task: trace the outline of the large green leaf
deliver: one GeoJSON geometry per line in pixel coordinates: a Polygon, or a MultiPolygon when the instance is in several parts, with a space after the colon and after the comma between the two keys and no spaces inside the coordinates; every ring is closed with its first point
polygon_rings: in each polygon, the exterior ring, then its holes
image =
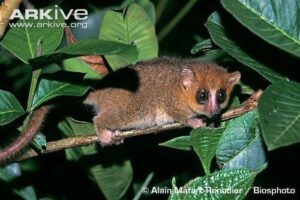
{"type": "MultiPolygon", "coordinates": [[[[121,43],[131,45],[135,45],[138,50],[138,57],[136,61],[147,60],[158,56],[158,42],[155,33],[155,28],[152,21],[142,7],[136,4],[131,4],[123,13],[114,11],[108,11],[104,16],[99,34],[99,38],[104,40],[120,42],[121,43]]],[[[119,56],[114,56],[106,55],[106,58],[111,67],[115,70],[121,67],[131,64],[119,56]]]]}
{"type": "Polygon", "coordinates": [[[2,90],[0,90],[0,125],[5,125],[9,123],[14,120],[20,116],[25,112],[23,108],[19,102],[14,95],[9,92],[2,90]]]}
{"type": "Polygon", "coordinates": [[[218,143],[224,130],[224,128],[216,128],[214,129],[206,127],[200,127],[202,128],[193,129],[191,132],[191,142],[194,150],[198,156],[201,162],[203,167],[206,174],[210,174],[210,165],[212,160],[215,155],[218,143]]]}
{"type": "Polygon", "coordinates": [[[82,55],[117,55],[121,58],[125,60],[130,64],[134,63],[138,57],[138,53],[136,47],[132,45],[123,44],[118,42],[101,40],[95,39],[89,39],[87,40],[82,40],[78,41],[74,44],[69,45],[56,51],[52,53],[35,58],[30,60],[31,63],[35,64],[56,62],[61,60],[82,55]]]}
{"type": "MultiPolygon", "coordinates": [[[[69,149],[66,150],[67,160],[79,161],[79,163],[88,173],[102,191],[107,199],[115,200],[119,200],[124,194],[127,190],[132,181],[133,175],[133,170],[130,161],[117,156],[122,155],[121,151],[116,151],[116,147],[112,151],[114,152],[104,152],[97,147],[97,145],[89,145],[91,146],[69,149]]],[[[67,119],[60,123],[59,127],[67,137],[75,136],[81,134],[95,134],[94,126],[90,123],[83,122],[72,120],[71,118],[67,118],[67,119]]]]}
{"type": "MultiPolygon", "coordinates": [[[[7,49],[24,62],[28,64],[28,60],[35,57],[35,50],[37,46],[38,41],[42,38],[42,55],[50,53],[56,49],[60,43],[62,39],[64,29],[63,26],[53,26],[54,23],[59,25],[64,23],[63,17],[59,14],[57,20],[38,19],[20,20],[17,23],[15,27],[11,27],[7,32],[1,42],[2,46],[7,49]],[[45,26],[41,27],[42,24],[45,24],[45,26]],[[48,28],[47,24],[51,24],[48,28]]],[[[54,9],[59,9],[61,8],[50,7],[49,7],[43,9],[53,9],[48,15],[54,18],[55,14],[54,9]]]]}
{"type": "MultiPolygon", "coordinates": [[[[233,40],[226,33],[226,31],[221,22],[221,16],[216,12],[214,12],[208,19],[206,23],[206,26],[214,42],[223,49],[229,54],[240,62],[247,66],[248,66],[259,73],[265,78],[271,82],[284,79],[281,75],[269,68],[259,61],[252,57],[245,51],[233,40]]],[[[229,28],[232,29],[232,27],[229,28]]]]}
{"type": "Polygon", "coordinates": [[[221,2],[225,9],[231,13],[236,19],[250,30],[266,41],[296,56],[300,57],[300,1],[298,0],[253,0],[252,1],[246,0],[222,0],[221,2]]]}
{"type": "Polygon", "coordinates": [[[264,139],[269,150],[272,150],[280,147],[289,145],[294,144],[300,141],[300,84],[295,82],[281,81],[274,83],[269,87],[268,87],[259,101],[258,107],[260,122],[262,127],[264,139]]]}
{"type": "Polygon", "coordinates": [[[34,96],[32,105],[31,110],[33,110],[43,103],[52,99],[58,96],[81,96],[85,94],[88,90],[90,88],[86,86],[76,85],[73,83],[59,81],[53,80],[41,79],[40,81],[37,89],[34,96]]]}
{"type": "Polygon", "coordinates": [[[247,193],[250,189],[253,182],[256,174],[252,173],[248,170],[244,169],[238,169],[234,170],[225,170],[219,171],[203,177],[198,177],[190,181],[182,188],[178,188],[173,184],[172,194],[170,194],[172,200],[210,200],[208,199],[215,200],[231,200],[236,199],[234,200],[244,199],[247,193]],[[180,195],[173,195],[177,192],[180,195]]]}
{"type": "Polygon", "coordinates": [[[259,126],[258,119],[258,115],[257,111],[253,111],[230,121],[223,134],[221,138],[216,152],[217,162],[225,169],[229,169],[246,168],[253,171],[258,171],[262,169],[266,164],[266,159],[263,144],[261,138],[261,130],[259,126]]]}

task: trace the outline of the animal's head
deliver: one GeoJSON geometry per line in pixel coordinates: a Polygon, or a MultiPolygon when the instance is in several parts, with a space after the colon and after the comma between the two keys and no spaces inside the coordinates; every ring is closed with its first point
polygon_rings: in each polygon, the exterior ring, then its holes
{"type": "Polygon", "coordinates": [[[232,91],[234,87],[239,81],[241,76],[238,71],[232,73],[228,73],[225,69],[213,63],[201,63],[197,64],[186,65],[182,67],[181,75],[181,86],[187,100],[188,105],[195,113],[204,115],[208,117],[213,117],[219,114],[227,105],[232,91]]]}

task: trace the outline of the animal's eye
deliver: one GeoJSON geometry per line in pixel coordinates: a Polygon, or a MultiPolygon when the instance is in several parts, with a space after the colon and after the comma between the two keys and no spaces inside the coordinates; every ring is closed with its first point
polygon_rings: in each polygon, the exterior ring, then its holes
{"type": "Polygon", "coordinates": [[[223,89],[219,89],[221,90],[218,90],[216,94],[217,102],[219,103],[223,103],[225,101],[226,97],[226,91],[223,89]]]}
{"type": "Polygon", "coordinates": [[[197,93],[196,98],[198,103],[203,104],[207,102],[209,98],[209,92],[206,90],[199,90],[197,93]]]}

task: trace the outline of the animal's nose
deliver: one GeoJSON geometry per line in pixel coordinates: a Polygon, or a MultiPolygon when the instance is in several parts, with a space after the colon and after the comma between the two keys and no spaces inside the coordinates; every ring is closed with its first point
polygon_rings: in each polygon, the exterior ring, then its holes
{"type": "Polygon", "coordinates": [[[210,110],[210,112],[209,113],[211,118],[215,118],[215,117],[219,116],[220,112],[221,114],[221,109],[219,105],[214,108],[215,109],[210,110]]]}

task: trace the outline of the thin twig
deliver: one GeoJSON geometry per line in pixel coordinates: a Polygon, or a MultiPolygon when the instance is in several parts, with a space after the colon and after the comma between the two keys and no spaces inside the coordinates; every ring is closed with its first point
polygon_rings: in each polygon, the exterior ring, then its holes
{"type": "Polygon", "coordinates": [[[193,7],[197,2],[197,0],[190,0],[179,12],[159,33],[158,36],[158,40],[160,41],[167,35],[171,32],[171,31],[181,20],[188,12],[189,10],[193,8],[193,7]]]}
{"type": "Polygon", "coordinates": [[[250,111],[255,109],[256,108],[258,103],[258,99],[259,99],[263,92],[262,90],[259,90],[254,93],[253,93],[249,99],[238,106],[234,108],[229,110],[223,114],[221,118],[222,118],[223,121],[237,117],[242,115],[250,111]]]}
{"type": "MultiPolygon", "coordinates": [[[[93,144],[98,143],[99,140],[97,135],[84,135],[80,136],[71,137],[63,139],[57,141],[49,142],[47,144],[46,150],[41,151],[39,153],[32,149],[29,149],[26,153],[21,155],[14,159],[14,161],[18,161],[23,160],[29,158],[38,156],[42,154],[46,154],[58,151],[69,148],[84,146],[93,144]]],[[[238,106],[230,109],[226,112],[222,114],[221,119],[223,121],[235,118],[253,110],[257,107],[258,100],[262,94],[262,90],[258,90],[247,100],[238,106]]],[[[133,137],[154,133],[158,133],[169,130],[177,129],[185,127],[183,124],[177,123],[167,124],[167,125],[151,127],[146,129],[139,129],[126,131],[122,131],[119,136],[123,139],[133,137]]]]}
{"type": "Polygon", "coordinates": [[[168,2],[168,0],[160,0],[158,3],[156,10],[156,21],[157,23],[160,19],[161,15],[165,9],[168,2]]]}

